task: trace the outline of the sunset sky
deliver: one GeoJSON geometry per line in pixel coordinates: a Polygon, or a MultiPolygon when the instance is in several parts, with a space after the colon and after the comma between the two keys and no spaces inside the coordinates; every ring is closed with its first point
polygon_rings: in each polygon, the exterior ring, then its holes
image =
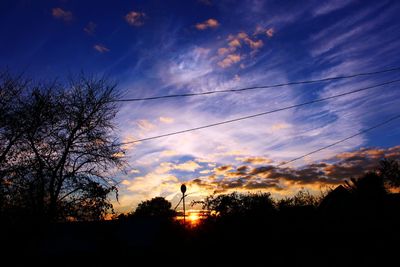
{"type": "MultiPolygon", "coordinates": [[[[106,76],[116,81],[124,98],[137,98],[171,94],[194,93],[274,84],[376,71],[400,66],[400,1],[322,1],[200,0],[171,1],[163,0],[123,1],[31,0],[0,1],[0,67],[41,79],[52,80],[81,72],[106,76]]],[[[400,121],[394,121],[382,127],[282,167],[276,165],[338,141],[400,114],[399,83],[388,85],[331,100],[224,125],[163,138],[126,145],[128,165],[127,173],[116,173],[117,180],[121,182],[119,203],[115,206],[122,211],[131,210],[141,201],[156,196],[163,196],[176,204],[180,197],[179,188],[182,182],[187,183],[189,196],[195,199],[214,192],[249,191],[269,191],[276,197],[283,197],[304,188],[317,192],[324,186],[334,185],[375,165],[380,157],[400,158],[400,121]]],[[[116,120],[119,129],[118,134],[123,142],[174,132],[280,108],[390,81],[400,79],[400,71],[321,83],[255,90],[238,93],[224,93],[200,96],[120,103],[120,111],[116,120]]]]}

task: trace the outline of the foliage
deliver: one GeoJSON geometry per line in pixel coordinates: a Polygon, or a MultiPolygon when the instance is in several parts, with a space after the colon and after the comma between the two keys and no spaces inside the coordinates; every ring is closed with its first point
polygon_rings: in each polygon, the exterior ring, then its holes
{"type": "Polygon", "coordinates": [[[396,188],[400,187],[400,162],[392,159],[384,159],[380,161],[380,165],[378,169],[379,174],[387,185],[390,187],[394,187],[396,188]]]}
{"type": "Polygon", "coordinates": [[[218,215],[222,216],[243,215],[262,215],[271,213],[275,211],[274,203],[271,197],[270,193],[254,193],[242,194],[234,192],[230,194],[216,195],[218,196],[213,195],[209,196],[203,201],[195,202],[203,205],[203,209],[215,211],[218,215]]]}
{"type": "Polygon", "coordinates": [[[277,205],[279,209],[280,210],[291,207],[302,207],[306,206],[317,207],[321,201],[322,197],[323,198],[322,194],[321,196],[317,196],[310,193],[309,191],[305,190],[299,190],[295,195],[291,197],[287,197],[278,201],[277,205]]]}
{"type": "Polygon", "coordinates": [[[99,219],[112,208],[108,198],[109,193],[117,191],[110,170],[122,167],[124,163],[122,157],[124,153],[112,132],[114,128],[113,120],[118,109],[114,101],[117,97],[115,86],[104,79],[99,79],[82,75],[70,80],[67,85],[57,83],[43,84],[31,82],[20,77],[14,77],[5,71],[0,76],[0,154],[0,189],[3,213],[13,213],[22,209],[24,214],[48,220],[65,220],[70,217],[76,220],[99,219]]]}
{"type": "Polygon", "coordinates": [[[141,217],[146,217],[167,218],[171,218],[175,216],[175,212],[171,207],[171,203],[164,198],[162,197],[155,197],[150,200],[144,201],[140,203],[132,215],[134,216],[141,217]]]}
{"type": "Polygon", "coordinates": [[[369,198],[379,197],[387,194],[387,193],[382,176],[381,176],[374,172],[368,172],[363,176],[357,179],[353,178],[345,181],[345,186],[347,190],[356,195],[360,197],[368,199],[369,198]]]}

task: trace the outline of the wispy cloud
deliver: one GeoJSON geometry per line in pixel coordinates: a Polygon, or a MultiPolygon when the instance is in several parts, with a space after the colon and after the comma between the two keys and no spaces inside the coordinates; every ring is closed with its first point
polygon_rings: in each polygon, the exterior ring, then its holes
{"type": "Polygon", "coordinates": [[[61,8],[57,7],[52,9],[52,16],[57,19],[64,20],[62,21],[68,22],[73,20],[73,16],[72,12],[65,10],[64,10],[61,8]]]}
{"type": "Polygon", "coordinates": [[[173,123],[174,121],[174,119],[170,117],[166,117],[163,116],[159,117],[160,122],[170,124],[168,123],[173,123]]]}
{"type": "Polygon", "coordinates": [[[321,2],[323,3],[317,6],[313,12],[313,13],[315,16],[324,15],[337,10],[341,9],[355,1],[353,0],[332,0],[328,1],[321,2]]]}
{"type": "Polygon", "coordinates": [[[218,21],[215,19],[211,18],[201,23],[198,23],[195,25],[196,29],[201,30],[205,30],[209,28],[216,28],[220,25],[218,21]]]}
{"type": "Polygon", "coordinates": [[[148,120],[144,119],[143,119],[136,121],[137,126],[142,130],[146,131],[150,131],[156,128],[156,125],[155,125],[148,120]]]}
{"type": "Polygon", "coordinates": [[[94,22],[90,21],[84,28],[83,30],[88,34],[90,35],[94,35],[95,31],[97,27],[97,26],[94,22]]]}
{"type": "MultiPolygon", "coordinates": [[[[290,194],[304,187],[317,192],[321,186],[335,185],[357,172],[355,159],[351,164],[354,168],[349,171],[341,153],[371,144],[370,135],[361,135],[298,161],[284,168],[270,166],[286,161],[335,142],[358,132],[373,124],[378,123],[381,116],[388,116],[396,112],[398,92],[391,86],[384,90],[370,91],[292,110],[283,111],[275,114],[164,138],[135,145],[130,151],[132,166],[143,166],[142,176],[154,181],[154,192],[138,192],[141,185],[137,185],[136,191],[129,191],[127,197],[137,193],[141,198],[159,195],[167,196],[173,200],[181,182],[187,182],[190,190],[199,190],[204,193],[257,190],[271,191],[277,196],[290,194]],[[189,160],[201,166],[192,171],[178,170],[175,166],[186,164],[189,160]],[[163,174],[154,173],[161,163],[170,170],[163,174]],[[162,180],[172,176],[176,178],[170,181],[162,180]]],[[[159,46],[154,51],[147,78],[127,88],[139,88],[142,95],[200,92],[288,82],[294,80],[341,75],[376,69],[385,65],[394,65],[398,43],[398,23],[388,23],[387,18],[397,12],[399,8],[384,9],[384,4],[378,3],[349,12],[334,21],[326,20],[323,29],[308,31],[304,35],[298,34],[299,42],[285,43],[285,49],[276,50],[277,43],[284,43],[288,34],[300,24],[309,25],[315,20],[323,20],[329,16],[312,17],[314,10],[318,4],[298,4],[285,10],[271,10],[271,15],[266,17],[265,12],[246,14],[233,10],[235,16],[240,17],[240,27],[220,27],[216,38],[196,39],[196,43],[179,44],[177,52],[172,52],[182,28],[168,30],[163,37],[168,46],[159,46]]],[[[374,78],[364,77],[359,79],[321,84],[317,86],[289,86],[271,90],[255,90],[251,92],[208,95],[203,97],[182,98],[144,104],[128,103],[121,113],[123,128],[123,136],[147,137],[196,127],[247,115],[297,104],[313,99],[329,96],[372,85],[376,82],[374,78]],[[156,126],[148,132],[135,122],[144,119],[156,126]],[[162,118],[173,118],[173,123],[169,123],[162,118]]],[[[369,148],[367,152],[357,152],[359,157],[372,158],[371,153],[379,153],[369,148]]],[[[127,177],[132,183],[137,177],[127,177]]]]}
{"type": "Polygon", "coordinates": [[[128,24],[132,26],[139,27],[144,25],[144,21],[146,17],[146,14],[142,12],[132,11],[125,15],[125,20],[128,24]]]}
{"type": "Polygon", "coordinates": [[[97,44],[93,46],[94,49],[100,53],[105,53],[110,51],[110,49],[105,46],[101,44],[97,44]]]}

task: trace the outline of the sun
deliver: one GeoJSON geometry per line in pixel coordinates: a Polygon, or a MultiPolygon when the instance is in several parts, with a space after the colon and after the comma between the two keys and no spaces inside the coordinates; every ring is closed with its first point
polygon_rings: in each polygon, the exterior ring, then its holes
{"type": "Polygon", "coordinates": [[[196,224],[200,218],[198,214],[196,213],[190,213],[188,217],[188,219],[192,224],[196,224]]]}

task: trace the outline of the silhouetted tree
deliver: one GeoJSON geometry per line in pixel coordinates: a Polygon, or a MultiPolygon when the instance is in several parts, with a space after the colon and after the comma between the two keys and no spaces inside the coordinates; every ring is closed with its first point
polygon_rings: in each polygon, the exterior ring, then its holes
{"type": "Polygon", "coordinates": [[[162,197],[155,197],[150,200],[144,201],[140,203],[132,215],[134,216],[141,217],[142,217],[164,218],[169,219],[176,215],[175,210],[171,209],[171,203],[164,198],[162,197]]]}
{"type": "Polygon", "coordinates": [[[113,120],[118,109],[114,101],[117,97],[115,86],[104,79],[89,78],[82,75],[69,81],[66,86],[57,83],[45,84],[35,84],[18,77],[13,77],[6,72],[0,75],[0,98],[0,190],[2,197],[3,212],[12,212],[52,220],[64,220],[68,218],[83,220],[99,219],[112,208],[108,198],[109,193],[117,190],[110,171],[123,165],[122,157],[124,153],[112,132],[114,128],[113,120]]]}
{"type": "Polygon", "coordinates": [[[348,190],[353,193],[360,197],[368,199],[380,197],[387,194],[387,191],[385,187],[383,177],[374,172],[368,172],[360,178],[353,178],[345,181],[345,185],[348,190]]]}
{"type": "Polygon", "coordinates": [[[291,197],[287,197],[278,201],[277,205],[280,210],[291,207],[302,207],[307,206],[314,207],[316,208],[319,204],[320,203],[323,196],[317,196],[310,193],[309,191],[305,190],[299,190],[295,195],[291,197]]]}
{"type": "Polygon", "coordinates": [[[257,215],[263,216],[271,213],[275,211],[274,203],[269,193],[255,193],[241,194],[234,192],[230,194],[214,195],[209,196],[203,201],[198,201],[194,203],[203,204],[203,209],[214,211],[221,217],[230,216],[257,215]]]}
{"type": "Polygon", "coordinates": [[[380,165],[378,169],[379,174],[386,183],[391,187],[400,187],[400,165],[398,161],[391,159],[384,159],[380,161],[380,165]]]}

